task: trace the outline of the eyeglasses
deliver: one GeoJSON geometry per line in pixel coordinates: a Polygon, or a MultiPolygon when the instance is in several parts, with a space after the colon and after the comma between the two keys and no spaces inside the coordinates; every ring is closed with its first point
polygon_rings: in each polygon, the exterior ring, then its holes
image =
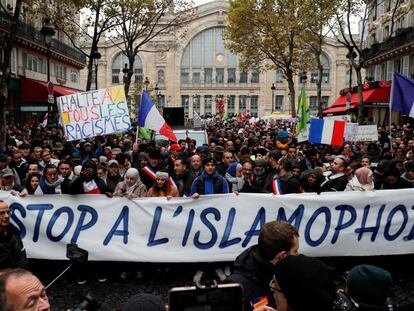
{"type": "Polygon", "coordinates": [[[277,280],[275,276],[274,274],[269,284],[269,286],[270,290],[274,292],[278,292],[283,293],[283,291],[279,288],[277,280]]]}
{"type": "Polygon", "coordinates": [[[9,210],[0,211],[0,216],[2,216],[2,217],[6,215],[7,213],[10,217],[13,213],[13,211],[9,209],[9,210]]]}

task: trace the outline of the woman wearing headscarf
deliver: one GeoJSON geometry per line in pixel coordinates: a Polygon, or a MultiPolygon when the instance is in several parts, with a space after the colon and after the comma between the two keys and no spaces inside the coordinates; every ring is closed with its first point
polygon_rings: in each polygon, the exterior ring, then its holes
{"type": "Polygon", "coordinates": [[[238,192],[242,189],[244,182],[244,181],[242,173],[242,165],[239,163],[235,162],[235,163],[230,164],[226,172],[225,177],[229,184],[231,192],[238,192]]]}
{"type": "Polygon", "coordinates": [[[87,160],[82,166],[79,177],[72,182],[69,187],[69,193],[74,194],[107,194],[108,196],[108,191],[104,181],[100,179],[97,175],[97,167],[96,163],[92,160],[87,160]]]}
{"type": "Polygon", "coordinates": [[[346,187],[345,191],[363,191],[374,190],[373,173],[370,168],[364,167],[362,167],[355,170],[353,178],[349,181],[346,187]]]}
{"type": "Polygon", "coordinates": [[[147,197],[167,197],[167,199],[171,199],[173,197],[179,197],[179,193],[177,188],[169,183],[169,176],[168,172],[159,171],[157,172],[156,173],[156,179],[153,185],[149,190],[147,194],[147,197]]]}
{"type": "Polygon", "coordinates": [[[129,168],[126,172],[124,177],[124,181],[118,183],[113,194],[115,196],[123,196],[129,199],[140,197],[147,197],[147,191],[146,187],[141,180],[138,170],[134,168],[129,168]]]}
{"type": "Polygon", "coordinates": [[[323,190],[321,186],[321,185],[325,179],[320,169],[311,169],[313,170],[308,170],[304,172],[301,176],[300,180],[301,188],[302,188],[304,192],[312,192],[321,193],[323,190]]]}

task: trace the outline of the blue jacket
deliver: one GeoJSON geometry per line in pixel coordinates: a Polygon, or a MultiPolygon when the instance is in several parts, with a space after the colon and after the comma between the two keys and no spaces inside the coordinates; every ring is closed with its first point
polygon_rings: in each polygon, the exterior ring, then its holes
{"type": "Polygon", "coordinates": [[[191,196],[195,193],[199,193],[201,195],[228,193],[229,193],[229,188],[226,179],[216,172],[211,176],[207,175],[204,170],[199,177],[197,177],[192,184],[191,189],[191,196]]]}

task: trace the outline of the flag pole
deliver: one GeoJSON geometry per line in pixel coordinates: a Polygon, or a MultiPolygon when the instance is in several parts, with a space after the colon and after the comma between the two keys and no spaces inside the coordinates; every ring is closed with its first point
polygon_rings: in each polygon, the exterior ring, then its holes
{"type": "MultiPolygon", "coordinates": [[[[138,142],[139,134],[140,127],[139,124],[139,109],[138,107],[137,118],[137,125],[136,138],[135,142],[137,143],[138,142]]],[[[140,103],[141,105],[142,99],[142,95],[144,91],[142,89],[140,103]]]]}
{"type": "Polygon", "coordinates": [[[392,112],[393,94],[394,85],[395,79],[395,71],[393,74],[393,78],[391,84],[391,89],[389,107],[389,130],[390,148],[390,152],[392,152],[392,132],[391,130],[392,120],[391,116],[392,112]]]}

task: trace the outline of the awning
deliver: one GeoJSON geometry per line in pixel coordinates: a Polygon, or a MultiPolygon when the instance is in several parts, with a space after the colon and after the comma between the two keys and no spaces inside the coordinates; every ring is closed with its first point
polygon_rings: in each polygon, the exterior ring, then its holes
{"type": "MultiPolygon", "coordinates": [[[[390,98],[390,87],[381,87],[365,90],[363,90],[362,94],[364,103],[388,103],[390,98]]],[[[336,101],[329,107],[323,111],[324,114],[337,113],[347,112],[346,105],[346,95],[341,95],[343,96],[338,97],[336,101]]],[[[356,92],[352,94],[351,100],[351,104],[350,109],[358,107],[358,93],[356,92]]]]}
{"type": "MultiPolygon", "coordinates": [[[[21,103],[47,103],[48,97],[47,83],[45,82],[29,79],[21,79],[21,103]]],[[[81,92],[84,91],[56,85],[54,85],[54,96],[59,97],[81,92]]]]}
{"type": "MultiPolygon", "coordinates": [[[[344,106],[340,106],[328,108],[322,112],[325,114],[338,113],[347,112],[347,109],[345,104],[344,106]]],[[[349,109],[352,109],[358,106],[357,104],[352,104],[349,109]]]]}

